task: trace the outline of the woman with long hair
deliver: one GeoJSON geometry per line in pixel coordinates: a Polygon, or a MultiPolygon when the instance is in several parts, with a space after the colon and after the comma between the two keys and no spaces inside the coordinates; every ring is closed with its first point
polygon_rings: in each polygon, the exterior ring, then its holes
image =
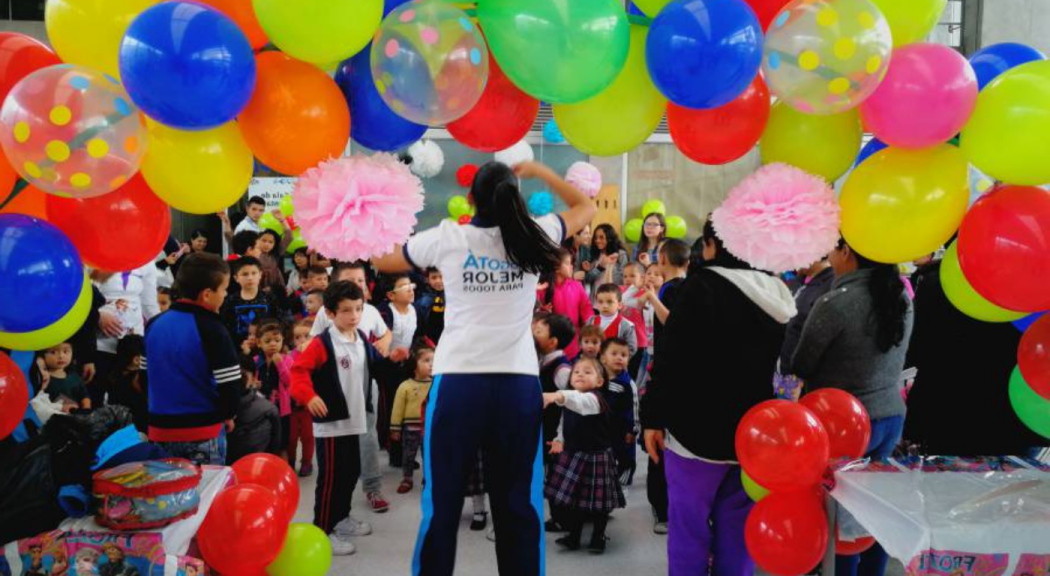
{"type": "Polygon", "coordinates": [[[442,272],[446,293],[445,328],[434,359],[434,380],[427,405],[425,443],[426,458],[422,517],[412,571],[418,576],[425,565],[427,575],[451,576],[454,568],[457,530],[467,475],[481,448],[495,525],[497,561],[500,575],[534,576],[543,572],[543,516],[541,431],[542,402],[538,371],[539,364],[531,332],[538,277],[559,264],[559,243],[588,224],[597,213],[592,201],[545,166],[528,161],[513,168],[492,161],[478,170],[470,194],[477,211],[469,226],[446,222],[412,237],[404,246],[373,262],[380,271],[389,273],[434,267],[442,272]],[[519,178],[539,178],[569,206],[567,212],[532,219],[520,191],[519,178]]]}
{"type": "Polygon", "coordinates": [[[586,274],[583,285],[590,287],[596,287],[609,283],[619,286],[623,285],[623,269],[630,260],[614,228],[610,224],[604,223],[597,226],[592,235],[592,243],[590,252],[592,257],[590,269],[586,274]]]}
{"type": "Polygon", "coordinates": [[[637,261],[646,266],[652,263],[656,263],[658,259],[658,251],[660,246],[666,238],[667,225],[665,217],[661,214],[655,212],[646,216],[643,221],[642,237],[632,253],[632,261],[637,261]]]}

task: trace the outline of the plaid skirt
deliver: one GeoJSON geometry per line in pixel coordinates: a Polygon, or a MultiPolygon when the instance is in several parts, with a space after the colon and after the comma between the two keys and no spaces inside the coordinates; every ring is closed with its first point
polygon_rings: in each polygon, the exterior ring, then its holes
{"type": "Polygon", "coordinates": [[[600,452],[580,452],[560,454],[548,479],[545,489],[545,495],[554,505],[592,513],[607,513],[619,508],[625,507],[626,503],[618,477],[616,460],[611,449],[600,452]]]}
{"type": "Polygon", "coordinates": [[[465,488],[465,496],[473,496],[485,494],[486,490],[484,479],[484,473],[482,456],[482,452],[479,451],[468,476],[465,488]]]}

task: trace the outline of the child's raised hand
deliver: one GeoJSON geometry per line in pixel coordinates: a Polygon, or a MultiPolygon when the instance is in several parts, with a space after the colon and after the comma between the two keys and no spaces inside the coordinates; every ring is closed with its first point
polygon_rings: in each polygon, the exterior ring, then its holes
{"type": "Polygon", "coordinates": [[[314,396],[308,403],[306,407],[312,416],[319,418],[327,416],[328,412],[326,404],[319,396],[314,396]]]}
{"type": "Polygon", "coordinates": [[[564,449],[564,445],[563,442],[555,440],[555,441],[551,442],[550,445],[549,453],[553,455],[562,453],[564,449]]]}
{"type": "Polygon", "coordinates": [[[642,264],[647,267],[651,264],[651,258],[649,252],[643,252],[638,255],[638,261],[642,264]]]}
{"type": "Polygon", "coordinates": [[[560,392],[555,392],[543,393],[543,407],[546,408],[552,404],[558,403],[559,401],[564,402],[564,395],[560,392]]]}

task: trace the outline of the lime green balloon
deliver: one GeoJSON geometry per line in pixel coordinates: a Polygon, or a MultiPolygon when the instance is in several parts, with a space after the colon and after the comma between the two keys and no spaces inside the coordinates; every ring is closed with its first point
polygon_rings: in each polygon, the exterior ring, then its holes
{"type": "Polygon", "coordinates": [[[294,212],[294,207],[291,194],[290,194],[283,197],[280,201],[279,207],[282,214],[286,217],[293,216],[294,212]]]}
{"type": "Polygon", "coordinates": [[[464,215],[470,214],[471,210],[471,206],[467,198],[461,195],[454,195],[448,202],[447,206],[449,214],[453,219],[458,219],[464,215]]]}
{"type": "Polygon", "coordinates": [[[81,292],[72,308],[56,322],[43,328],[28,332],[12,333],[0,332],[0,348],[23,351],[34,351],[46,349],[67,341],[71,337],[82,327],[86,320],[92,304],[92,285],[90,280],[86,275],[81,292]]]}
{"type": "Polygon", "coordinates": [[[642,231],[644,222],[639,218],[634,218],[626,222],[623,228],[624,238],[631,243],[636,243],[640,241],[642,231]]]}
{"type": "Polygon", "coordinates": [[[991,303],[976,292],[965,277],[959,263],[956,242],[952,242],[943,258],[940,269],[940,278],[942,287],[949,301],[961,312],[975,319],[986,322],[1012,322],[1029,314],[1016,312],[1002,308],[991,303]]]}
{"type": "Polygon", "coordinates": [[[668,238],[677,239],[684,239],[687,233],[687,225],[683,217],[677,216],[671,216],[666,218],[667,229],[666,234],[668,238]]]}
{"type": "Polygon", "coordinates": [[[597,95],[616,80],[627,58],[630,41],[629,25],[623,5],[619,0],[483,0],[478,7],[478,17],[487,39],[490,50],[501,68],[517,87],[535,98],[552,103],[578,103],[597,95]]]}
{"type": "Polygon", "coordinates": [[[872,0],[885,17],[890,27],[893,38],[893,46],[897,47],[921,41],[930,33],[938,22],[946,7],[947,0],[872,0]]]}
{"type": "Polygon", "coordinates": [[[647,16],[654,19],[657,15],[671,0],[633,0],[633,3],[647,16]]]}
{"type": "Polygon", "coordinates": [[[325,65],[346,59],[362,50],[369,42],[379,26],[383,14],[384,0],[253,0],[252,4],[259,23],[273,44],[289,56],[317,65],[325,65]]]}
{"type": "Polygon", "coordinates": [[[284,234],[284,227],[274,214],[267,212],[261,216],[258,222],[259,227],[264,230],[272,230],[280,234],[284,234]]]}
{"type": "Polygon", "coordinates": [[[293,237],[287,249],[287,254],[294,254],[295,251],[300,248],[306,248],[307,244],[302,236],[301,229],[296,228],[293,232],[293,237]]]}
{"type": "Polygon", "coordinates": [[[332,563],[332,548],[328,537],[318,528],[311,524],[293,523],[289,526],[284,544],[279,554],[266,569],[268,576],[323,576],[328,573],[332,563]]]}
{"type": "Polygon", "coordinates": [[[819,116],[805,114],[795,110],[781,100],[772,106],[768,122],[759,144],[763,164],[781,162],[794,166],[812,174],[824,177],[829,182],[833,182],[846,173],[856,160],[861,144],[863,131],[857,109],[837,114],[819,116]]]}
{"type": "Polygon", "coordinates": [[[1009,397],[1013,408],[1019,419],[1030,429],[1043,437],[1050,438],[1050,400],[1042,397],[1031,388],[1024,379],[1018,366],[1012,373],[1009,384],[1009,397]]]}
{"type": "Polygon", "coordinates": [[[631,26],[629,55],[619,75],[611,85],[596,96],[575,104],[556,104],[553,108],[555,120],[562,133],[569,143],[584,153],[600,156],[616,156],[633,149],[644,142],[659,125],[667,106],[667,100],[657,89],[650,78],[646,62],[645,51],[648,28],[643,26],[631,26]]]}
{"type": "Polygon", "coordinates": [[[745,471],[741,470],[741,478],[744,490],[755,503],[763,499],[770,494],[770,491],[756,483],[745,471]]]}
{"type": "Polygon", "coordinates": [[[642,207],[642,217],[643,219],[654,213],[657,213],[661,215],[666,215],[666,206],[661,200],[653,199],[645,202],[642,207]]]}

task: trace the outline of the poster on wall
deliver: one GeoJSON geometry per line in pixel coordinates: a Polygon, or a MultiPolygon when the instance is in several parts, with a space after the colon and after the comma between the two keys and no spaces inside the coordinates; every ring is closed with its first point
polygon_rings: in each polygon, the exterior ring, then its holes
{"type": "Polygon", "coordinates": [[[293,177],[253,177],[249,183],[248,197],[257,196],[261,196],[266,202],[267,211],[278,208],[281,198],[292,193],[296,184],[297,178],[293,177]]]}

